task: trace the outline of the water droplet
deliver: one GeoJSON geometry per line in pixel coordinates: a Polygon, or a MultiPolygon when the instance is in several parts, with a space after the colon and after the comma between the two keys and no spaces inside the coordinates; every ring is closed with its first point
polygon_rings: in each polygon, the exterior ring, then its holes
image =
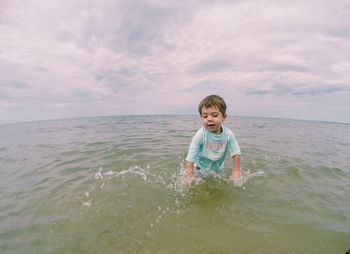
{"type": "Polygon", "coordinates": [[[86,201],[88,202],[83,202],[83,205],[89,207],[93,206],[92,205],[92,202],[90,201],[86,201]]]}

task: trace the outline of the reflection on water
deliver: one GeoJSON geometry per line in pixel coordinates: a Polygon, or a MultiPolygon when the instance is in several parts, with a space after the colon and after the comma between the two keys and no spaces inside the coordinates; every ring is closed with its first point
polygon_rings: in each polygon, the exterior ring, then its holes
{"type": "Polygon", "coordinates": [[[231,118],[227,125],[234,130],[242,149],[243,178],[234,184],[228,177],[233,162],[227,158],[225,175],[210,176],[188,188],[182,184],[184,159],[192,136],[200,125],[199,118],[190,116],[125,116],[38,122],[0,126],[0,253],[266,253],[344,253],[349,249],[350,229],[350,206],[348,200],[350,181],[349,152],[350,148],[349,125],[274,119],[246,118],[231,118]]]}

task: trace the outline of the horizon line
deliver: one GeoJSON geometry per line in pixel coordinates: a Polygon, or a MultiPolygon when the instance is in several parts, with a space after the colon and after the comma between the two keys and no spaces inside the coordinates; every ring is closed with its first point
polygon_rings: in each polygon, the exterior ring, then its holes
{"type": "MultiPolygon", "coordinates": [[[[0,121],[0,126],[5,125],[21,124],[52,121],[65,120],[82,119],[95,118],[118,117],[131,117],[154,116],[199,116],[198,114],[182,113],[168,113],[166,114],[125,114],[107,115],[85,116],[74,117],[60,118],[55,118],[27,120],[23,121],[5,122],[1,123],[0,121]]],[[[341,122],[325,120],[317,120],[297,118],[283,117],[266,116],[242,115],[237,115],[231,114],[228,116],[247,118],[260,118],[280,120],[306,121],[311,122],[317,122],[330,123],[350,125],[350,122],[341,122]]]]}

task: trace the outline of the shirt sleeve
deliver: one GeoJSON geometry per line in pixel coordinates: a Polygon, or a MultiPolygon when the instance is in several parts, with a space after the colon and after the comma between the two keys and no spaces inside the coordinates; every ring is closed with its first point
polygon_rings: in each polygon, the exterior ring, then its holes
{"type": "Polygon", "coordinates": [[[186,161],[191,162],[195,162],[198,155],[200,151],[202,143],[203,137],[203,130],[201,129],[199,129],[192,139],[189,149],[186,159],[186,161]]]}
{"type": "Polygon", "coordinates": [[[241,151],[238,143],[233,132],[230,130],[228,130],[229,138],[229,152],[231,157],[234,157],[236,155],[240,155],[241,153],[241,151]]]}

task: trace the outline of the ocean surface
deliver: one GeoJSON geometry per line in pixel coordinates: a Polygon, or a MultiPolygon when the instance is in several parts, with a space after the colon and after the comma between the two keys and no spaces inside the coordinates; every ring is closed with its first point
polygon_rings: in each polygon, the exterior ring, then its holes
{"type": "Polygon", "coordinates": [[[117,116],[107,117],[44,121],[0,125],[0,254],[26,253],[181,253],[205,253],[286,254],[291,253],[344,254],[350,247],[350,124],[262,118],[230,117],[225,125],[233,130],[240,144],[242,152],[241,163],[244,179],[241,185],[236,185],[227,179],[233,163],[230,158],[226,159],[226,177],[212,177],[189,188],[184,187],[182,183],[184,160],[192,137],[201,125],[199,116],[117,116]]]}

